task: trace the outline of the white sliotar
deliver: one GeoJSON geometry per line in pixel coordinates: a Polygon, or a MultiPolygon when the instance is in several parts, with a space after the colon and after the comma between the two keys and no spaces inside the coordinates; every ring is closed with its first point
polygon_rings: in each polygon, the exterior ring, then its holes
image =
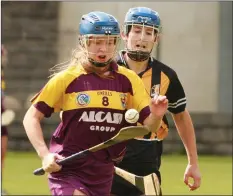
{"type": "Polygon", "coordinates": [[[126,111],[125,115],[125,119],[128,123],[132,123],[132,124],[137,122],[139,118],[139,114],[137,110],[133,109],[130,109],[126,111]]]}

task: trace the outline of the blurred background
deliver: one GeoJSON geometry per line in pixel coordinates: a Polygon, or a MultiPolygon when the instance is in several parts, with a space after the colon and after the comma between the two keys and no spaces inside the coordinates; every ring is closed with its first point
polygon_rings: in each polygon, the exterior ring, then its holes
{"type": "MultiPolygon", "coordinates": [[[[32,171],[41,165],[40,161],[26,136],[22,123],[24,115],[30,104],[29,100],[32,95],[40,90],[48,80],[49,69],[56,64],[69,60],[72,50],[76,47],[79,21],[82,15],[92,11],[103,11],[114,15],[123,25],[124,17],[129,8],[139,6],[149,7],[159,12],[162,22],[162,33],[158,49],[153,52],[154,56],[171,67],[177,72],[185,90],[188,102],[187,106],[191,114],[195,126],[200,165],[203,178],[201,188],[194,192],[190,192],[183,182],[183,175],[187,162],[184,148],[175,129],[170,116],[171,129],[164,143],[164,154],[162,162],[163,191],[164,195],[185,195],[189,194],[196,195],[232,195],[232,2],[62,2],[43,1],[33,2],[1,1],[1,43],[6,47],[8,58],[8,63],[4,70],[4,78],[6,85],[4,102],[7,108],[14,110],[16,114],[15,120],[8,127],[9,134],[8,151],[2,174],[2,188],[12,195],[22,195],[49,194],[46,177],[36,177],[32,175],[32,171]]],[[[50,119],[44,119],[42,127],[47,142],[58,123],[58,115],[54,114],[50,119]]]]}

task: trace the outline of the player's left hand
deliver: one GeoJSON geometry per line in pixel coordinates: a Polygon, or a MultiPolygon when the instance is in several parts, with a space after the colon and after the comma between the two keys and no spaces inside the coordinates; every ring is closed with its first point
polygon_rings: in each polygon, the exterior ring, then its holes
{"type": "Polygon", "coordinates": [[[189,187],[190,191],[191,191],[195,190],[199,188],[201,184],[201,175],[198,165],[192,165],[188,164],[185,171],[184,176],[184,183],[189,187]],[[193,183],[191,183],[189,182],[189,178],[192,178],[193,179],[193,183]]]}
{"type": "Polygon", "coordinates": [[[159,95],[155,95],[154,98],[151,99],[150,109],[151,113],[157,117],[161,117],[162,118],[165,114],[167,110],[168,106],[168,98],[167,100],[166,96],[159,95]]]}

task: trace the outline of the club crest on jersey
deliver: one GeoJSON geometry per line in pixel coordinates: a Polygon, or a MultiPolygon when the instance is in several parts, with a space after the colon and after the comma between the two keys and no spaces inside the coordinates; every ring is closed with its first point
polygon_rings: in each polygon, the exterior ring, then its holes
{"type": "Polygon", "coordinates": [[[90,102],[90,96],[88,94],[84,93],[81,93],[77,95],[76,99],[76,103],[81,106],[87,106],[90,102]]]}
{"type": "Polygon", "coordinates": [[[127,95],[123,93],[124,94],[120,94],[120,98],[121,102],[123,108],[126,108],[127,99],[127,95]]]}
{"type": "Polygon", "coordinates": [[[151,94],[150,92],[151,97],[155,97],[153,96],[161,94],[160,93],[160,84],[156,84],[158,85],[153,85],[153,87],[151,89],[151,94]]]}

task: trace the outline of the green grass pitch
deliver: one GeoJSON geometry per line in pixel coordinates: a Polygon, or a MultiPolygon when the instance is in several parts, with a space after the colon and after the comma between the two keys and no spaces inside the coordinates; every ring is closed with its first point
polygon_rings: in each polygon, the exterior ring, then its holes
{"type": "MultiPolygon", "coordinates": [[[[199,162],[202,175],[202,184],[200,188],[196,191],[190,192],[183,182],[183,174],[185,170],[187,162],[186,156],[176,155],[164,155],[162,159],[161,174],[162,172],[162,183],[163,195],[232,195],[232,157],[208,156],[199,156],[199,162]]],[[[2,178],[2,186],[9,194],[14,195],[46,195],[50,194],[47,181],[46,176],[34,176],[32,172],[35,169],[41,166],[40,160],[37,156],[36,153],[9,152],[6,159],[4,171],[2,178]]]]}

